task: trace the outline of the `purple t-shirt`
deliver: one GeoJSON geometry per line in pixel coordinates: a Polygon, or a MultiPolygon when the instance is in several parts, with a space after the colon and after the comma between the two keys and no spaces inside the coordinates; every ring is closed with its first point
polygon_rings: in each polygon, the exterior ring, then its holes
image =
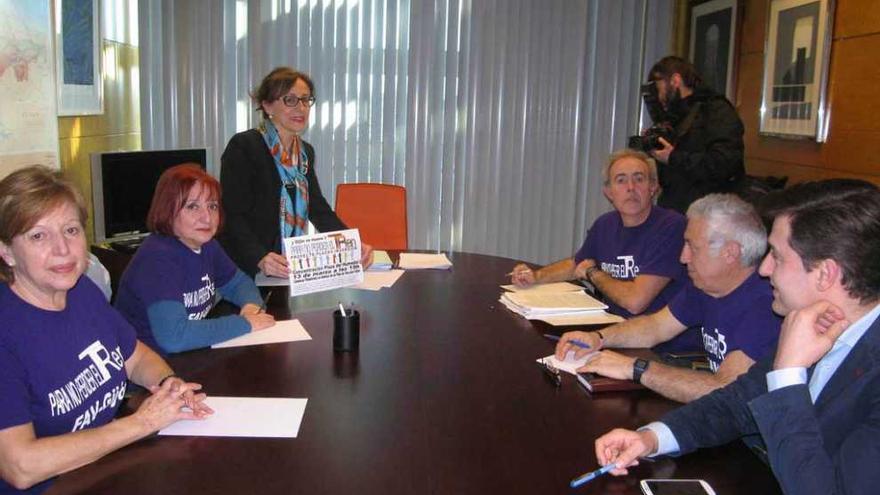
{"type": "Polygon", "coordinates": [[[202,246],[198,254],[176,238],[159,234],[151,234],[138,249],[122,276],[115,305],[135,328],[139,339],[156,351],[160,349],[152,333],[147,310],[153,304],[160,301],[175,301],[184,304],[189,320],[200,320],[205,318],[212,308],[217,298],[217,289],[227,284],[236,274],[237,268],[214,238],[202,246]]]}
{"type": "MultiPolygon", "coordinates": [[[[590,228],[583,244],[574,257],[576,264],[585,259],[593,259],[601,269],[615,279],[630,280],[641,274],[669,277],[670,281],[649,305],[643,314],[652,313],[664,307],[680,289],[687,278],[686,268],[679,260],[683,245],[686,220],[680,213],[654,205],[646,221],[635,227],[624,227],[619,213],[614,210],[599,217],[590,228]]],[[[628,318],[635,316],[611,301],[607,301],[609,312],[628,318]]]]}
{"type": "Polygon", "coordinates": [[[675,318],[685,326],[700,326],[704,348],[708,355],[712,372],[716,371],[726,356],[732,351],[740,350],[753,360],[757,361],[775,351],[780,329],[782,318],[773,313],[771,308],[773,297],[770,283],[755,272],[730,294],[720,298],[710,296],[689,282],[670,302],[669,308],[675,318]]]}
{"type": "MultiPolygon", "coordinates": [[[[37,437],[54,436],[104,425],[112,420],[125,393],[127,376],[123,363],[133,354],[136,344],[135,333],[130,324],[108,304],[103,294],[88,277],[82,276],[74,287],[68,291],[65,310],[49,311],[35,307],[18,297],[6,283],[0,283],[0,396],[0,429],[31,423],[37,437]]],[[[21,493],[0,478],[0,493],[21,493]]],[[[23,493],[40,493],[50,485],[48,481],[36,485],[23,493]]]]}

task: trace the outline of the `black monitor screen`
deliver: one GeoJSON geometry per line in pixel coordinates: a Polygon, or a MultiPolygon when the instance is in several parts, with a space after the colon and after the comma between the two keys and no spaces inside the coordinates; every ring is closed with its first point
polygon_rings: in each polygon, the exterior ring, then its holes
{"type": "Polygon", "coordinates": [[[100,154],[100,163],[105,237],[109,239],[147,232],[146,219],[156,185],[160,176],[166,169],[179,164],[190,162],[197,163],[206,169],[206,149],[197,149],[104,153],[100,154]]]}

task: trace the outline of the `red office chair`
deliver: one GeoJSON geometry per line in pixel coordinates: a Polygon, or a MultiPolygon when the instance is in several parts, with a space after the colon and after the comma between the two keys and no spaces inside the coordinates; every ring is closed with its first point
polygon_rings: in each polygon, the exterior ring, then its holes
{"type": "Polygon", "coordinates": [[[338,184],[336,192],[335,211],[340,219],[351,228],[358,228],[362,242],[369,244],[375,249],[390,250],[406,250],[408,246],[406,191],[404,187],[393,185],[373,183],[352,183],[350,184],[338,184]]]}

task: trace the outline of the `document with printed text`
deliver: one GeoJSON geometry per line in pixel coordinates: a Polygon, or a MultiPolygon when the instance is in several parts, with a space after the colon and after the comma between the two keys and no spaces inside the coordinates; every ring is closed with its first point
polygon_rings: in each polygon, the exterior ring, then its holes
{"type": "Polygon", "coordinates": [[[363,282],[363,269],[360,263],[361,245],[358,229],[348,229],[339,231],[293,237],[283,239],[284,253],[290,269],[290,296],[308,294],[357,284],[363,282]]]}

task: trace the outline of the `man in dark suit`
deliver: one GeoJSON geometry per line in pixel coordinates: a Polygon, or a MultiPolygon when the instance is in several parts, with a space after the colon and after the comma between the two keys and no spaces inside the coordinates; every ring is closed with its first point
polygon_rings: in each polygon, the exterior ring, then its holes
{"type": "Polygon", "coordinates": [[[700,448],[723,444],[747,435],[761,434],[772,468],[785,494],[875,494],[880,486],[880,378],[880,216],[880,188],[857,180],[838,179],[795,185],[781,194],[769,209],[775,220],[769,241],[772,249],[759,268],[762,275],[769,276],[774,289],[774,311],[785,316],[775,357],[758,363],[733,383],[675,411],[637,431],[615,429],[596,440],[596,453],[600,464],[617,464],[612,474],[622,475],[642,457],[663,454],[681,455],[700,448]]]}

